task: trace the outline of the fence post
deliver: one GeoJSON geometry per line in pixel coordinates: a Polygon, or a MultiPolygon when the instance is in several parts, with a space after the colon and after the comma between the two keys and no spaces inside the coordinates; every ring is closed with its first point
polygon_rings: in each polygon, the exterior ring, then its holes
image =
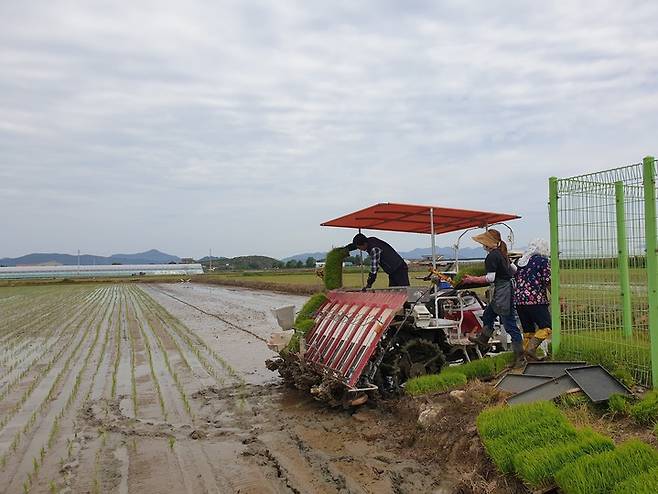
{"type": "Polygon", "coordinates": [[[624,185],[622,181],[616,181],[615,186],[616,214],[617,236],[618,258],[622,304],[622,311],[624,335],[628,337],[632,336],[632,324],[633,326],[632,314],[630,281],[627,238],[626,231],[624,185]]]}
{"type": "Polygon", "coordinates": [[[653,156],[646,156],[643,161],[643,176],[646,248],[646,268],[648,280],[649,329],[651,349],[652,382],[654,388],[658,388],[658,262],[656,249],[657,245],[656,207],[655,170],[653,156]]]}
{"type": "Polygon", "coordinates": [[[561,330],[560,292],[559,294],[560,282],[559,247],[558,236],[558,181],[557,177],[549,177],[549,212],[550,234],[551,256],[551,307],[552,329],[552,351],[554,355],[559,351],[561,330]]]}

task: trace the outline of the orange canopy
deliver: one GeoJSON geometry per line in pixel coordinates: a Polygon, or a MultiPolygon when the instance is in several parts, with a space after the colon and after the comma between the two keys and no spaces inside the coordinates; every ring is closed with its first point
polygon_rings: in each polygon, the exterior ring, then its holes
{"type": "Polygon", "coordinates": [[[476,227],[484,227],[497,223],[520,218],[520,216],[509,214],[468,210],[431,206],[389,203],[381,203],[369,207],[323,223],[322,226],[354,228],[415,233],[431,233],[430,217],[433,212],[434,231],[436,234],[445,233],[476,227]]]}

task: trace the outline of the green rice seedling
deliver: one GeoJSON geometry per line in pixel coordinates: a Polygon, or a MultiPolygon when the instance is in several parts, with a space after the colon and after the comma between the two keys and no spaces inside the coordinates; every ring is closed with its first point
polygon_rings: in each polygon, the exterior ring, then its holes
{"type": "Polygon", "coordinates": [[[541,417],[531,422],[516,422],[515,426],[504,435],[491,439],[483,439],[486,451],[501,472],[510,473],[514,470],[513,458],[519,453],[534,449],[549,444],[557,445],[572,442],[577,438],[576,430],[566,419],[562,414],[541,417]]]}
{"type": "Polygon", "coordinates": [[[173,450],[176,440],[174,436],[169,436],[168,438],[168,442],[170,450],[173,450]]]}
{"type": "Polygon", "coordinates": [[[658,467],[651,469],[644,473],[635,477],[630,478],[617,484],[611,494],[655,494],[658,490],[658,467]]]}
{"type": "Polygon", "coordinates": [[[506,434],[515,429],[520,424],[528,424],[536,422],[546,417],[564,417],[559,410],[552,402],[535,402],[537,403],[523,404],[510,407],[505,405],[487,409],[479,414],[477,421],[477,426],[480,436],[484,439],[492,439],[506,434]]]}
{"type": "Polygon", "coordinates": [[[58,491],[57,486],[57,485],[54,480],[49,483],[49,490],[51,494],[57,494],[58,491]]]}
{"type": "Polygon", "coordinates": [[[328,252],[326,257],[324,269],[324,282],[326,290],[333,290],[342,287],[343,283],[343,261],[349,254],[345,248],[339,247],[341,248],[335,248],[328,252]]]}
{"type": "Polygon", "coordinates": [[[405,390],[407,394],[414,396],[437,392],[443,392],[465,385],[467,381],[467,377],[463,374],[453,372],[431,375],[427,375],[421,376],[408,380],[405,385],[405,390]]]}
{"type": "Polygon", "coordinates": [[[538,489],[552,484],[555,474],[565,465],[587,454],[598,453],[614,449],[614,442],[610,439],[599,434],[590,429],[584,429],[577,432],[577,438],[572,442],[546,445],[542,447],[516,454],[513,460],[514,468],[520,478],[527,484],[534,488],[538,489]]]}
{"type": "Polygon", "coordinates": [[[323,303],[327,301],[327,296],[323,293],[318,293],[311,296],[304,305],[296,316],[295,323],[298,323],[304,320],[310,319],[314,318],[316,313],[323,303]]]}
{"type": "Polygon", "coordinates": [[[464,277],[469,276],[482,276],[486,274],[484,263],[473,263],[475,264],[464,265],[460,265],[458,273],[453,280],[453,286],[457,286],[461,284],[464,277]]]}
{"type": "Polygon", "coordinates": [[[654,390],[648,392],[639,402],[631,406],[629,410],[629,413],[634,420],[639,424],[644,425],[652,425],[658,422],[658,391],[654,390]]]}
{"type": "Polygon", "coordinates": [[[625,415],[629,412],[630,406],[628,398],[624,395],[618,394],[613,394],[608,401],[608,409],[613,416],[625,415]]]}
{"type": "Polygon", "coordinates": [[[486,357],[462,364],[445,368],[441,373],[448,373],[455,372],[463,374],[470,380],[477,378],[489,378],[495,376],[504,369],[512,361],[514,357],[511,352],[506,352],[490,357],[486,357]]]}
{"type": "Polygon", "coordinates": [[[617,483],[636,476],[658,466],[658,451],[644,442],[637,440],[629,440],[619,446],[614,450],[594,455],[585,455],[566,465],[556,473],[555,478],[557,486],[566,494],[586,494],[610,492],[617,483]]]}

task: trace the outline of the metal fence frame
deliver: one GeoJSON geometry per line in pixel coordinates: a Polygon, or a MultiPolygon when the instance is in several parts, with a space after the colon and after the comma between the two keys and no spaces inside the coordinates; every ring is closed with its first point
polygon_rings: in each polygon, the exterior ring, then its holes
{"type": "Polygon", "coordinates": [[[656,214],[656,159],[648,155],[641,163],[574,177],[549,179],[549,215],[551,242],[551,308],[553,323],[552,349],[554,354],[580,357],[589,343],[595,344],[599,351],[608,352],[617,365],[629,370],[640,383],[658,388],[658,270],[656,214]],[[569,306],[577,306],[586,316],[572,317],[569,306]]]}

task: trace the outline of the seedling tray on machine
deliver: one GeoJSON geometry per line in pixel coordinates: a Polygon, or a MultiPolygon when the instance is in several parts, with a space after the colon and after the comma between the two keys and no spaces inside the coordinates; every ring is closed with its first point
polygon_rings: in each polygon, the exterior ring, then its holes
{"type": "Polygon", "coordinates": [[[564,375],[567,369],[586,366],[588,362],[580,361],[573,362],[557,361],[549,361],[545,362],[531,362],[527,363],[522,374],[526,375],[541,376],[555,378],[564,375]]]}
{"type": "Polygon", "coordinates": [[[590,399],[594,403],[606,401],[614,394],[621,394],[627,396],[632,396],[630,390],[611,375],[606,369],[599,365],[591,365],[567,369],[566,372],[590,399]]]}

